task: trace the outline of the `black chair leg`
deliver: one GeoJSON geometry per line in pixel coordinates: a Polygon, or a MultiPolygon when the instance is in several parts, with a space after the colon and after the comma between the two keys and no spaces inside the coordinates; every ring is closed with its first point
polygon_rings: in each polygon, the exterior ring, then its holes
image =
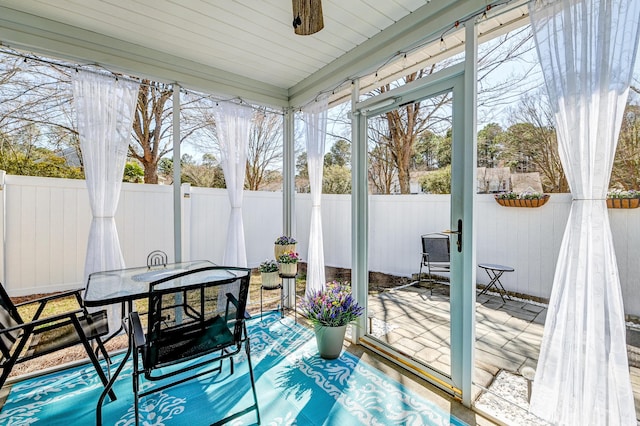
{"type": "MultiPolygon", "coordinates": [[[[98,376],[105,387],[108,385],[109,381],[102,368],[98,359],[85,335],[79,322],[76,317],[72,317],[72,321],[80,339],[91,361],[98,376]]],[[[111,401],[115,401],[117,399],[114,391],[111,389],[108,394],[111,401]]]]}
{"type": "Polygon", "coordinates": [[[136,371],[134,371],[133,389],[134,393],[134,407],[135,425],[137,426],[139,423],[139,377],[136,371]]]}

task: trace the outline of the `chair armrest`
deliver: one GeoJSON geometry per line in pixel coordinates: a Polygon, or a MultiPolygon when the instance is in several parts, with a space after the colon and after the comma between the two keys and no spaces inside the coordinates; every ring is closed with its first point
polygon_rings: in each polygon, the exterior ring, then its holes
{"type": "Polygon", "coordinates": [[[239,302],[238,301],[232,293],[226,293],[226,295],[228,302],[231,302],[236,308],[237,310],[239,302]]]}
{"type": "Polygon", "coordinates": [[[130,313],[129,318],[131,328],[131,332],[133,336],[134,346],[136,349],[142,347],[146,344],[146,340],[138,312],[135,311],[130,313]]]}
{"type": "Polygon", "coordinates": [[[66,312],[62,314],[55,315],[16,325],[11,327],[0,328],[0,334],[14,331],[24,329],[29,327],[33,328],[50,323],[61,320],[66,319],[70,319],[78,314],[85,314],[84,310],[79,309],[72,311],[66,312]]]}
{"type": "Polygon", "coordinates": [[[50,301],[71,296],[75,296],[81,307],[82,305],[82,299],[79,293],[85,289],[74,289],[76,290],[71,290],[35,299],[17,304],[15,304],[16,307],[21,306],[27,306],[32,304],[40,303],[38,304],[46,303],[50,301]]]}

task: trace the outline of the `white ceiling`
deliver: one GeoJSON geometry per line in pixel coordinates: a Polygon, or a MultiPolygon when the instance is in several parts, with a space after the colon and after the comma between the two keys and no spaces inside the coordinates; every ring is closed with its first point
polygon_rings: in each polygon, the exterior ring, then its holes
{"type": "Polygon", "coordinates": [[[485,8],[490,0],[322,0],[325,29],[313,35],[301,36],[293,34],[291,0],[1,0],[0,5],[0,42],[8,46],[23,48],[80,62],[98,63],[119,71],[130,72],[168,82],[178,82],[188,87],[239,95],[259,102],[286,105],[316,96],[318,92],[366,70],[378,67],[397,51],[437,34],[457,20],[485,8]]]}

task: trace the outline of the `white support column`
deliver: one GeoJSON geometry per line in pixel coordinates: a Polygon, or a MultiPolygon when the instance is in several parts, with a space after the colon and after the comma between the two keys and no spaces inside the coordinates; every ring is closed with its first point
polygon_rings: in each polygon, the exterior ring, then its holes
{"type": "MultiPolygon", "coordinates": [[[[283,168],[283,234],[295,237],[296,228],[295,219],[295,119],[295,111],[289,107],[284,113],[283,168]]],[[[295,308],[295,298],[288,295],[295,295],[295,279],[283,278],[283,289],[285,296],[285,307],[290,308],[295,308]]]]}
{"type": "Polygon", "coordinates": [[[295,179],[295,110],[288,108],[284,114],[284,124],[283,159],[283,234],[290,236],[295,236],[295,179]]]}
{"type": "Polygon", "coordinates": [[[475,341],[476,262],[475,203],[477,188],[477,84],[477,28],[474,20],[466,22],[465,33],[465,59],[464,92],[464,170],[462,199],[463,205],[463,243],[464,261],[462,282],[463,286],[461,307],[462,313],[462,336],[461,385],[463,404],[469,408],[472,403],[472,385],[475,359],[474,355],[475,341]]]}
{"type": "Polygon", "coordinates": [[[177,84],[173,84],[173,125],[172,129],[173,133],[173,198],[174,220],[174,258],[177,263],[183,260],[182,245],[182,216],[181,212],[182,208],[181,179],[181,167],[180,163],[181,159],[180,142],[181,142],[180,133],[180,86],[177,84]]]}
{"type": "MultiPolygon", "coordinates": [[[[353,295],[358,303],[365,308],[367,314],[368,276],[368,185],[367,162],[367,133],[366,128],[367,124],[366,117],[354,113],[359,97],[359,80],[357,79],[352,82],[352,168],[352,194],[351,198],[352,204],[352,270],[351,275],[353,295]]],[[[362,316],[356,321],[357,327],[353,327],[352,342],[357,343],[366,329],[368,321],[367,316],[362,316]]]]}

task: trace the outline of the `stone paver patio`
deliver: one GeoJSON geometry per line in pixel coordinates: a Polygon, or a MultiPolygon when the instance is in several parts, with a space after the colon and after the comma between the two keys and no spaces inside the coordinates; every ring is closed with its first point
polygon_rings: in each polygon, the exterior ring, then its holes
{"type": "MultiPolygon", "coordinates": [[[[435,286],[433,290],[415,285],[370,295],[368,300],[372,334],[382,341],[392,344],[396,350],[415,358],[445,373],[450,374],[450,306],[447,286],[435,286]]],[[[484,388],[488,388],[498,372],[504,370],[519,374],[524,367],[536,368],[547,311],[546,306],[538,303],[516,300],[503,301],[497,294],[479,296],[476,302],[476,334],[474,384],[474,400],[484,388]]],[[[636,408],[636,416],[640,419],[640,330],[629,328],[627,334],[631,378],[636,408]]]]}

